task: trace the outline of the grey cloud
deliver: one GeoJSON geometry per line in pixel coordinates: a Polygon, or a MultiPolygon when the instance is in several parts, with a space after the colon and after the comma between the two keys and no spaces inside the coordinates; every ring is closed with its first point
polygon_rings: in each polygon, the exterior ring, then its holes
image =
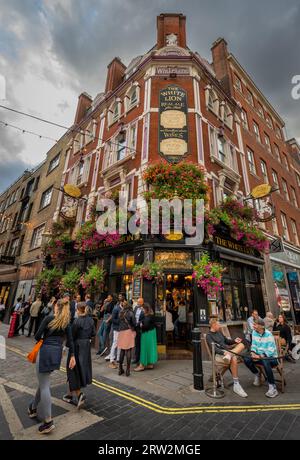
{"type": "Polygon", "coordinates": [[[24,170],[28,168],[30,169],[32,166],[24,162],[20,156],[20,154],[24,147],[23,141],[19,138],[15,136],[13,131],[10,131],[10,127],[4,127],[0,124],[0,193],[8,187],[14,180],[21,175],[24,170]]]}
{"type": "MultiPolygon", "coordinates": [[[[115,55],[120,56],[124,63],[128,64],[133,57],[144,53],[156,43],[156,16],[162,12],[181,12],[187,15],[187,35],[189,47],[211,60],[210,48],[214,40],[223,35],[227,39],[229,48],[249,73],[262,91],[286,121],[289,135],[300,138],[300,129],[298,118],[300,103],[291,99],[291,77],[300,73],[299,44],[300,40],[300,9],[299,0],[255,0],[251,2],[236,0],[188,0],[184,2],[176,0],[21,0],[0,0],[0,54],[1,44],[6,43],[2,50],[6,57],[10,53],[10,70],[15,78],[23,78],[24,69],[28,70],[27,65],[27,52],[42,56],[46,48],[54,56],[66,77],[63,83],[56,70],[41,60],[41,69],[36,69],[48,83],[63,89],[67,83],[74,93],[74,100],[66,100],[61,96],[57,102],[57,113],[68,109],[67,105],[75,108],[78,92],[86,91],[94,96],[104,89],[107,65],[115,55]],[[13,31],[12,24],[15,19],[22,24],[22,40],[13,31]]],[[[46,107],[41,107],[41,112],[47,119],[46,107]]],[[[17,151],[20,155],[23,147],[19,146],[17,151]]],[[[54,114],[48,114],[48,118],[52,118],[54,114]]],[[[11,101],[17,104],[12,95],[11,101]]],[[[5,150],[6,159],[7,153],[12,150],[5,150]]]]}

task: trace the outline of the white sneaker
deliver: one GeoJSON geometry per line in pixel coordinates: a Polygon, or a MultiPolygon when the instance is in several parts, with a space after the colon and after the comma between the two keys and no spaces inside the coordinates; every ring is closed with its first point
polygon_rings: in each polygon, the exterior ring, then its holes
{"type": "Polygon", "coordinates": [[[242,387],[239,383],[235,383],[233,387],[233,392],[240,396],[241,397],[245,398],[248,397],[247,393],[244,391],[242,387]]]}
{"type": "Polygon", "coordinates": [[[269,388],[269,389],[265,394],[266,396],[270,398],[274,398],[274,397],[278,396],[278,392],[276,388],[277,387],[271,387],[273,388],[269,388]]]}
{"type": "Polygon", "coordinates": [[[110,361],[110,355],[106,356],[105,359],[104,357],[105,361],[110,361]]]}
{"type": "Polygon", "coordinates": [[[253,383],[254,386],[259,387],[260,385],[260,377],[259,375],[255,375],[255,377],[253,383]]]}

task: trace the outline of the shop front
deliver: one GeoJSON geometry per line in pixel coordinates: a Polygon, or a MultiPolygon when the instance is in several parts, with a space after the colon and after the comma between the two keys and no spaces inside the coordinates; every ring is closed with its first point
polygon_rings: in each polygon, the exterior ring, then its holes
{"type": "Polygon", "coordinates": [[[210,316],[216,316],[229,327],[240,331],[252,310],[257,309],[263,318],[265,311],[262,286],[263,260],[258,252],[228,238],[215,236],[213,245],[197,246],[187,246],[184,240],[171,242],[164,238],[130,238],[115,247],[102,247],[95,252],[75,255],[63,262],[65,271],[77,266],[81,271],[85,271],[90,265],[96,264],[105,270],[106,276],[103,289],[99,297],[104,298],[109,294],[123,293],[128,301],[136,302],[139,297],[143,297],[145,302],[149,303],[154,310],[157,329],[158,347],[161,357],[181,359],[192,358],[192,329],[199,326],[203,332],[207,331],[210,316]],[[193,266],[204,251],[224,266],[223,282],[224,290],[215,297],[208,297],[197,286],[193,278],[193,266]],[[147,264],[154,264],[159,267],[159,276],[145,277],[135,271],[136,266],[147,266],[147,264]]]}
{"type": "Polygon", "coordinates": [[[271,263],[272,273],[276,296],[277,305],[280,311],[284,312],[288,320],[295,323],[296,325],[300,325],[300,251],[291,248],[287,245],[283,243],[283,252],[272,254],[270,255],[271,263]]]}
{"type": "Polygon", "coordinates": [[[0,265],[0,302],[4,304],[6,308],[5,307],[4,321],[8,323],[9,319],[10,307],[12,307],[14,299],[14,296],[17,284],[17,269],[16,265],[13,265],[13,258],[1,256],[0,265]]]}

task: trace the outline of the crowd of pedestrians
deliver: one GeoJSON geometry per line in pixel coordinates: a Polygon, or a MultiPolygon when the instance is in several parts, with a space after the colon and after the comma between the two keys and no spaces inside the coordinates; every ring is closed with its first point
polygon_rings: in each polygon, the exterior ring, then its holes
{"type": "Polygon", "coordinates": [[[92,369],[91,344],[93,339],[97,336],[99,340],[99,346],[96,355],[105,358],[110,368],[118,370],[119,375],[130,376],[132,364],[136,364],[134,371],[138,372],[153,368],[158,359],[156,332],[153,312],[150,306],[140,297],[135,304],[126,300],[122,293],[117,298],[110,293],[102,304],[95,304],[88,293],[81,301],[81,295],[77,294],[73,297],[66,291],[59,298],[53,297],[45,303],[40,295],[33,299],[29,297],[26,301],[19,297],[13,308],[9,336],[25,335],[26,328],[28,338],[33,334],[37,343],[38,351],[36,361],[36,371],[38,386],[35,396],[28,406],[28,417],[42,419],[42,423],[39,427],[39,433],[44,434],[50,433],[55,427],[52,417],[51,388],[51,375],[54,370],[60,369],[64,350],[67,350],[66,368],[67,376],[67,393],[61,397],[67,403],[75,405],[79,410],[85,402],[86,396],[82,390],[92,383],[92,369]]]}

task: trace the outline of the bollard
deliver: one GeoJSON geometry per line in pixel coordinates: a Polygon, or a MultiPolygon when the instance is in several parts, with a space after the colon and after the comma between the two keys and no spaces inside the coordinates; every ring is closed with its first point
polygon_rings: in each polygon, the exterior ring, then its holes
{"type": "Polygon", "coordinates": [[[213,341],[212,346],[212,370],[213,382],[213,386],[212,388],[208,388],[205,392],[207,396],[218,399],[223,398],[225,394],[223,390],[217,388],[216,376],[215,359],[215,344],[213,341]]]}
{"type": "Polygon", "coordinates": [[[194,389],[200,391],[204,389],[203,380],[202,356],[201,349],[201,333],[199,328],[194,328],[192,331],[193,354],[193,373],[194,385],[194,389]]]}

